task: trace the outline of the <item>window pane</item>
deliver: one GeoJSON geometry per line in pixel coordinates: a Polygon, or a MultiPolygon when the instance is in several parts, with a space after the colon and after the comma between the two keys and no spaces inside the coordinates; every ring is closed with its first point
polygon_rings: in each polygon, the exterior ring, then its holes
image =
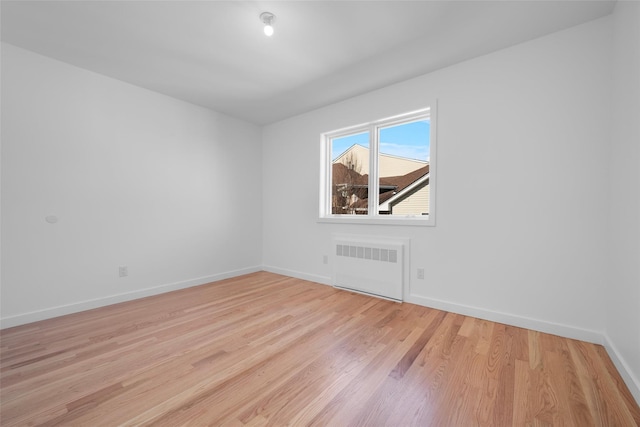
{"type": "Polygon", "coordinates": [[[331,205],[332,214],[337,215],[368,214],[368,185],[369,163],[369,131],[337,138],[331,138],[331,145],[332,169],[331,186],[332,190],[331,205]]]}
{"type": "Polygon", "coordinates": [[[430,119],[423,119],[417,121],[381,128],[378,135],[379,202],[378,213],[382,215],[395,215],[399,216],[414,215],[428,215],[429,209],[429,163],[430,141],[430,119]]]}

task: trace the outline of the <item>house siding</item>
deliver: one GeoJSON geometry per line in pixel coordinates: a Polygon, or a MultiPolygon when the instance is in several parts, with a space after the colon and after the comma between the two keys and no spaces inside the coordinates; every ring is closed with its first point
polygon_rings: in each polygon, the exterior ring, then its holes
{"type": "MultiPolygon", "coordinates": [[[[422,161],[383,154],[379,155],[379,175],[385,177],[400,176],[405,175],[424,166],[428,163],[422,161]]],[[[356,171],[362,175],[369,174],[370,167],[369,164],[369,149],[360,145],[355,144],[336,159],[333,163],[341,163],[348,167],[350,162],[356,162],[358,166],[356,171]]]]}
{"type": "Polygon", "coordinates": [[[428,184],[421,188],[396,204],[392,206],[392,214],[397,215],[414,215],[424,212],[429,213],[429,205],[430,185],[428,184]],[[425,205],[427,207],[425,212],[425,205]]]}

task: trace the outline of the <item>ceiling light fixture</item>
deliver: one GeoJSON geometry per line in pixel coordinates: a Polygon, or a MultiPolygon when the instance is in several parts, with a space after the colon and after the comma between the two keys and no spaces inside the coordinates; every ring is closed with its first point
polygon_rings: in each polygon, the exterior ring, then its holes
{"type": "Polygon", "coordinates": [[[269,12],[264,12],[260,15],[260,19],[264,24],[264,31],[265,35],[269,37],[273,35],[274,31],[273,27],[273,23],[275,20],[275,15],[269,12]]]}

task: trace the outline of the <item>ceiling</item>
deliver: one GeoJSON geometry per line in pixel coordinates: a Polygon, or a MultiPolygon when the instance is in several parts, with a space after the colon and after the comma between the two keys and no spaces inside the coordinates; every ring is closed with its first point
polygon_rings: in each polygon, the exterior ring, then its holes
{"type": "Polygon", "coordinates": [[[378,1],[3,1],[1,5],[1,37],[5,42],[102,74],[258,124],[267,124],[550,33],[610,14],[615,6],[615,1],[378,1]],[[268,38],[263,34],[259,14],[268,10],[276,15],[274,37],[268,38]]]}

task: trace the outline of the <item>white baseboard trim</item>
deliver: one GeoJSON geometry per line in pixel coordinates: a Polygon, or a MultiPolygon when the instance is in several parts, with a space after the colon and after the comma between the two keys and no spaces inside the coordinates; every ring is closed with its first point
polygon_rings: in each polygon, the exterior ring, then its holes
{"type": "MultiPolygon", "coordinates": [[[[409,294],[404,301],[410,303],[474,317],[523,328],[602,345],[604,341],[603,332],[584,329],[562,324],[505,313],[425,297],[409,294]]],[[[310,274],[298,271],[263,265],[262,270],[287,276],[319,283],[331,286],[331,277],[310,274]]]]}
{"type": "Polygon", "coordinates": [[[604,339],[604,346],[613,363],[623,379],[637,403],[640,405],[640,381],[633,373],[628,364],[622,356],[615,345],[612,342],[606,333],[603,335],[604,339]]]}
{"type": "Polygon", "coordinates": [[[166,284],[114,295],[67,304],[50,308],[0,318],[0,329],[8,328],[64,315],[92,309],[127,301],[155,295],[226,279],[246,274],[257,272],[263,269],[259,266],[255,266],[192,279],[184,281],[166,284]]]}
{"type": "Polygon", "coordinates": [[[450,302],[436,299],[414,295],[410,295],[404,300],[407,302],[455,313],[487,320],[555,335],[597,344],[603,344],[603,333],[598,331],[584,329],[562,324],[556,323],[500,312],[450,302]]]}
{"type": "Polygon", "coordinates": [[[305,273],[298,271],[285,269],[264,265],[263,264],[262,270],[273,273],[287,276],[318,283],[331,286],[331,277],[316,275],[305,273]]]}
{"type": "MultiPolygon", "coordinates": [[[[605,333],[500,312],[414,295],[409,295],[405,300],[406,302],[510,325],[603,345],[636,401],[640,404],[640,382],[618,350],[605,333]]],[[[245,268],[163,285],[152,287],[130,292],[99,298],[69,304],[0,318],[0,329],[12,327],[109,305],[164,293],[257,272],[262,270],[273,273],[287,276],[331,286],[331,277],[316,275],[264,265],[245,268]]]]}
{"type": "MultiPolygon", "coordinates": [[[[592,343],[603,345],[636,401],[640,404],[640,381],[633,375],[631,370],[609,338],[604,332],[579,328],[572,326],[500,312],[450,302],[416,295],[410,295],[404,300],[406,302],[464,315],[483,319],[505,324],[592,343]]],[[[262,266],[264,271],[319,283],[331,286],[331,277],[310,274],[297,271],[268,266],[262,266]]]]}

